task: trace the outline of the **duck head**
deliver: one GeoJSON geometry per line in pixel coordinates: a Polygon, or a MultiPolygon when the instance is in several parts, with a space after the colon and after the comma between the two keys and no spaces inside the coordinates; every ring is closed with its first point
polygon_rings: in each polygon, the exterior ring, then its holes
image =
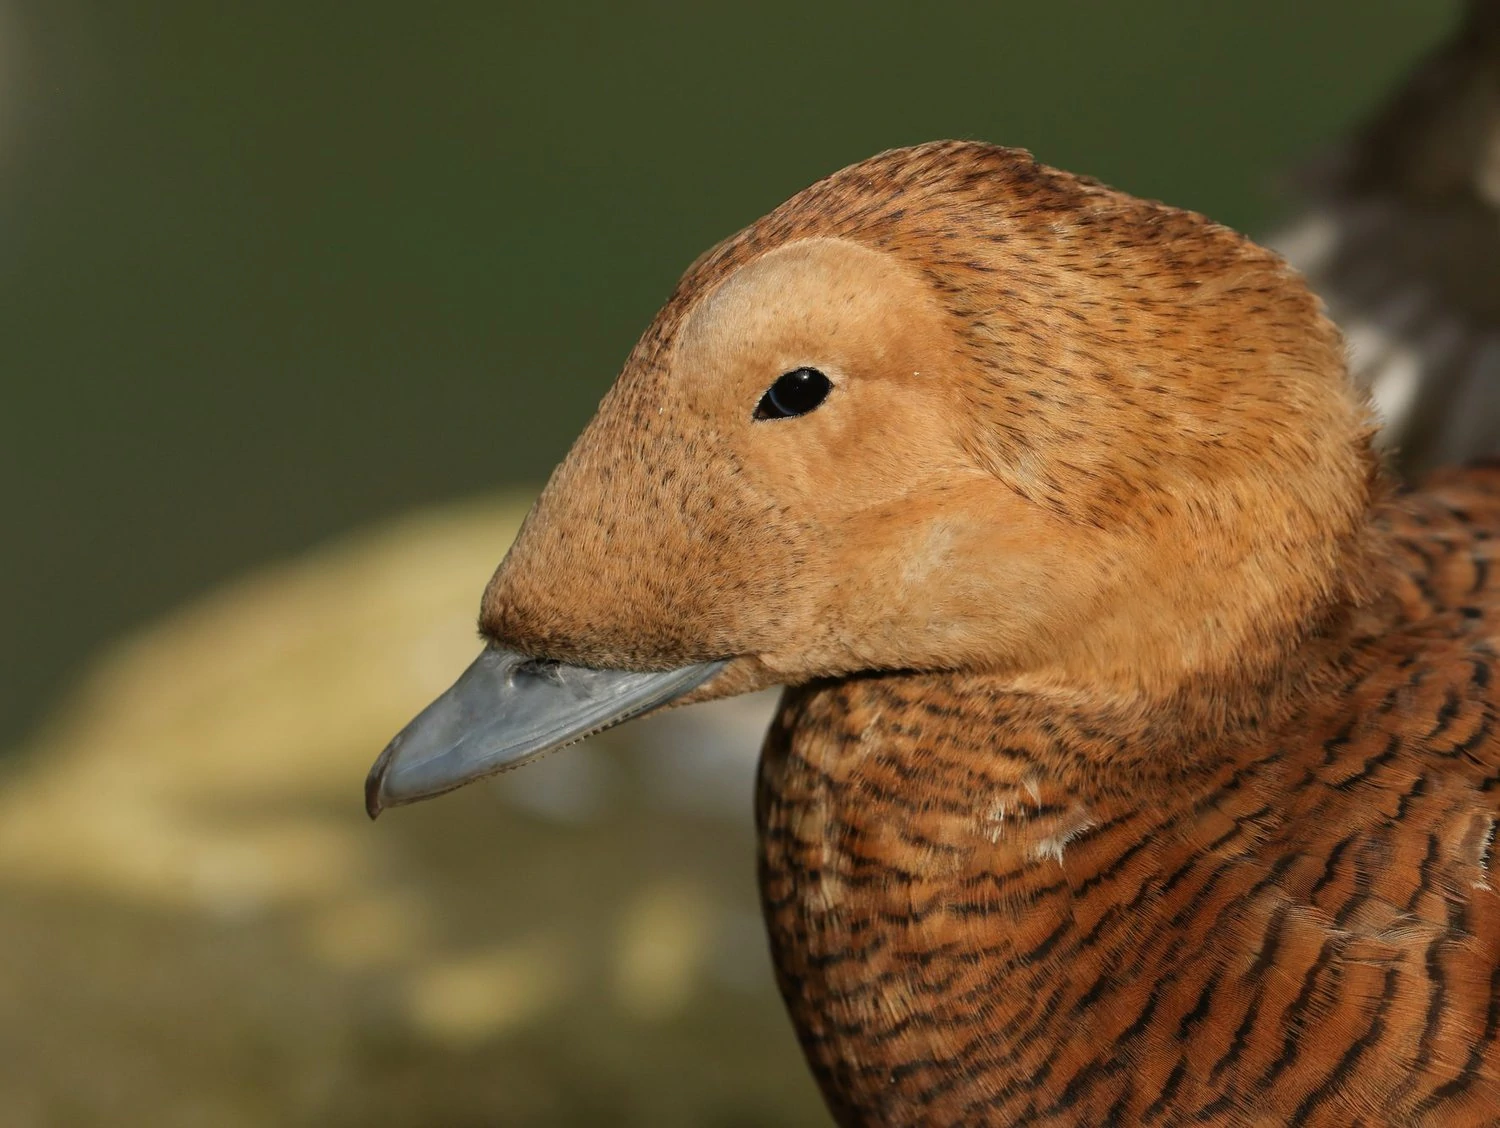
{"type": "Polygon", "coordinates": [[[468,673],[389,745],[369,778],[370,809],[436,794],[662,704],[870,671],[980,671],[1016,684],[1160,702],[1197,678],[1255,677],[1349,592],[1350,556],[1360,542],[1374,471],[1366,413],[1345,376],[1340,339],[1303,283],[1275,255],[1200,216],[1137,199],[993,145],[947,142],[884,153],[823,180],[696,261],[635,348],[618,380],[543,492],[483,597],[480,625],[488,647],[468,673]]]}

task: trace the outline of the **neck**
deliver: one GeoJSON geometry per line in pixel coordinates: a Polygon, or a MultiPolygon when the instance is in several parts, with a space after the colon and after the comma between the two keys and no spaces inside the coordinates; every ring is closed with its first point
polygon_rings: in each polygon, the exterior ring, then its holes
{"type": "Polygon", "coordinates": [[[765,907],[780,982],[815,1073],[841,1122],[898,1123],[914,1108],[961,1123],[964,1107],[909,1103],[934,1079],[912,1073],[911,1063],[935,1063],[933,1075],[951,1077],[958,1060],[971,1074],[956,1092],[1043,1086],[1018,1046],[1081,1036],[1052,1011],[1071,988],[1050,959],[1085,929],[1077,893],[1129,858],[1142,865],[1170,838],[1150,821],[1173,798],[1185,809],[1265,762],[1264,751],[1330,683],[1346,679],[1365,661],[1360,644],[1399,613],[1389,600],[1349,600],[1327,607],[1253,679],[1205,675],[1166,694],[1084,690],[1043,679],[973,674],[906,674],[848,678],[789,689],[763,754],[758,802],[765,907]]]}

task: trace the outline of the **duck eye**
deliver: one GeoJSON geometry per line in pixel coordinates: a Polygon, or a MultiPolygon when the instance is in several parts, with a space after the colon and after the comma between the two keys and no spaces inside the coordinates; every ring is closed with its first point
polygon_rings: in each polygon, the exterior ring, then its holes
{"type": "Polygon", "coordinates": [[[806,414],[821,404],[832,389],[831,381],[821,372],[809,367],[801,367],[781,375],[763,395],[752,416],[758,420],[794,417],[806,414]]]}

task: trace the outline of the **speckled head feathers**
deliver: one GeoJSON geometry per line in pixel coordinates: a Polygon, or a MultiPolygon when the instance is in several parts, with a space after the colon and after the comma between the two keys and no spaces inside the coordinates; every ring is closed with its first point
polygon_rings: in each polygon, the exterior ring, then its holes
{"type": "Polygon", "coordinates": [[[1188,677],[1266,664],[1345,595],[1374,477],[1366,414],[1344,375],[1341,341],[1307,288],[1275,256],[1218,224],[1036,163],[1027,153],[977,143],[943,142],[882,154],[822,180],[695,262],[630,356],[621,376],[547,488],[484,598],[482,629],[514,649],[599,666],[661,668],[709,658],[738,657],[733,687],[874,669],[976,668],[1061,684],[1168,693],[1188,677]],[[824,404],[801,418],[757,420],[752,413],[768,385],[799,365],[824,371],[835,386],[824,404]]]}

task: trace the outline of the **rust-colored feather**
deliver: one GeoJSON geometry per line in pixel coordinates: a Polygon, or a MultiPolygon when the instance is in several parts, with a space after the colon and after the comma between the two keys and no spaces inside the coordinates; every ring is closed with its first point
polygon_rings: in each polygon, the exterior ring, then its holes
{"type": "Polygon", "coordinates": [[[1161,739],[1081,701],[1065,712],[980,677],[937,675],[859,678],[789,690],[764,754],[759,804],[765,902],[781,985],[813,1067],[840,1122],[963,1124],[1249,1123],[1469,1125],[1500,1119],[1500,901],[1491,864],[1500,788],[1492,635],[1500,615],[1494,538],[1500,531],[1500,468],[1449,473],[1380,510],[1402,564],[1393,599],[1324,641],[1315,687],[1272,728],[1194,744],[1178,764],[1147,764],[1131,742],[1161,739]]]}

